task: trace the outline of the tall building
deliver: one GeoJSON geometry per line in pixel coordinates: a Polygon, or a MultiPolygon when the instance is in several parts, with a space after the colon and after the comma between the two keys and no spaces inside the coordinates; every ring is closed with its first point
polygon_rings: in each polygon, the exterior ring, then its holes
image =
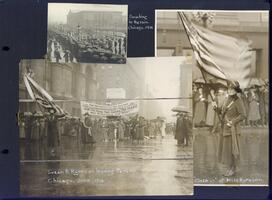
{"type": "Polygon", "coordinates": [[[116,31],[126,33],[127,31],[127,16],[122,16],[122,12],[116,11],[80,11],[76,12],[70,10],[67,16],[67,25],[71,27],[77,27],[78,25],[87,29],[102,31],[116,31]]]}

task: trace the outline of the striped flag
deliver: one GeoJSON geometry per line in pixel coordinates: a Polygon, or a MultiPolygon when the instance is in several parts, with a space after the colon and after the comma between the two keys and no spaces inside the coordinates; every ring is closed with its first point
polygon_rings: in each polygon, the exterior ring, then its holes
{"type": "Polygon", "coordinates": [[[195,58],[204,77],[206,81],[208,81],[215,78],[221,80],[237,80],[240,84],[240,88],[246,88],[250,81],[251,60],[252,54],[250,50],[250,42],[243,39],[237,38],[213,31],[203,27],[197,25],[191,22],[183,12],[178,12],[187,34],[193,50],[195,58]]]}
{"type": "Polygon", "coordinates": [[[56,111],[56,113],[61,114],[65,113],[64,112],[60,107],[53,102],[53,98],[49,95],[47,91],[43,89],[40,85],[29,76],[26,73],[23,78],[23,79],[29,95],[33,101],[35,101],[44,108],[47,109],[52,109],[56,111]]]}

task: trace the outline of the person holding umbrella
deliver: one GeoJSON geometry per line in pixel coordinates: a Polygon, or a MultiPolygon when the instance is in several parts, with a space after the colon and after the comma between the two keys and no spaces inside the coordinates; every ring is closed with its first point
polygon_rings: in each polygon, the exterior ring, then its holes
{"type": "Polygon", "coordinates": [[[180,106],[178,106],[172,109],[173,112],[177,112],[177,117],[175,133],[175,138],[177,141],[177,145],[180,146],[182,145],[187,146],[189,145],[189,138],[190,134],[192,131],[192,124],[188,116],[188,112],[185,107],[180,106]]]}

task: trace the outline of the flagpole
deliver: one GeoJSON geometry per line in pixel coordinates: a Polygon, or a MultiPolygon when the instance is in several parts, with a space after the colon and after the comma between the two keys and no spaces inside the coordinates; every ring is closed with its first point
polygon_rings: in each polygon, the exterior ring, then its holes
{"type": "MultiPolygon", "coordinates": [[[[181,15],[179,11],[178,13],[179,17],[184,27],[184,29],[186,33],[186,35],[188,39],[192,49],[194,50],[192,51],[195,51],[194,48],[191,43],[189,38],[188,33],[186,29],[183,21],[181,15]]],[[[200,66],[199,68],[200,70],[203,78],[206,84],[207,83],[208,83],[205,77],[201,68],[200,66]]],[[[213,102],[214,100],[214,99],[210,92],[210,91],[209,89],[209,93],[212,99],[213,102]]],[[[184,15],[183,13],[184,17],[187,17],[184,15]]]]}
{"type": "MultiPolygon", "coordinates": [[[[192,49],[193,49],[194,52],[195,50],[193,46],[190,41],[188,32],[186,28],[185,29],[185,25],[180,12],[178,12],[179,17],[182,23],[188,39],[192,49]]],[[[199,68],[201,72],[203,78],[206,84],[208,83],[200,66],[199,67],[199,68]]],[[[211,91],[209,89],[209,94],[211,97],[211,99],[214,103],[215,101],[213,95],[211,95],[211,91]]],[[[218,118],[221,120],[222,120],[218,112],[215,112],[218,114],[218,118]]],[[[185,14],[183,12],[183,16],[188,20],[185,14]]],[[[217,107],[218,107],[218,106],[216,103],[217,107]]],[[[197,64],[199,65],[198,62],[197,64]]]]}

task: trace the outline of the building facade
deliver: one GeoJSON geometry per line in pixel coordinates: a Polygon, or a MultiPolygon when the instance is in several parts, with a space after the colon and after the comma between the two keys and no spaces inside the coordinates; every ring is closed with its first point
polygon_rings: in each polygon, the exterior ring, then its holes
{"type": "MultiPolygon", "coordinates": [[[[209,28],[215,31],[247,39],[247,40],[252,41],[252,57],[251,76],[266,79],[268,78],[269,39],[268,34],[269,29],[268,24],[268,12],[215,12],[210,25],[209,23],[209,28]]],[[[168,12],[157,12],[157,56],[176,55],[192,55],[192,50],[187,36],[184,30],[182,23],[179,19],[177,12],[168,12]]]]}
{"type": "Polygon", "coordinates": [[[19,97],[20,101],[19,107],[19,111],[22,112],[30,111],[31,112],[39,110],[39,106],[37,103],[24,101],[30,99],[30,97],[24,83],[23,79],[23,75],[26,73],[31,74],[31,77],[52,96],[54,100],[58,100],[55,102],[62,107],[66,111],[72,115],[80,117],[81,116],[80,105],[80,100],[86,100],[95,101],[96,97],[97,87],[96,75],[92,64],[68,64],[52,63],[45,60],[37,60],[22,60],[20,64],[19,71],[19,97]]]}
{"type": "Polygon", "coordinates": [[[89,29],[99,31],[116,31],[126,33],[127,31],[127,16],[122,15],[122,12],[116,11],[84,11],[74,12],[70,10],[70,11],[67,16],[67,25],[71,27],[75,27],[80,26],[89,29]]]}

